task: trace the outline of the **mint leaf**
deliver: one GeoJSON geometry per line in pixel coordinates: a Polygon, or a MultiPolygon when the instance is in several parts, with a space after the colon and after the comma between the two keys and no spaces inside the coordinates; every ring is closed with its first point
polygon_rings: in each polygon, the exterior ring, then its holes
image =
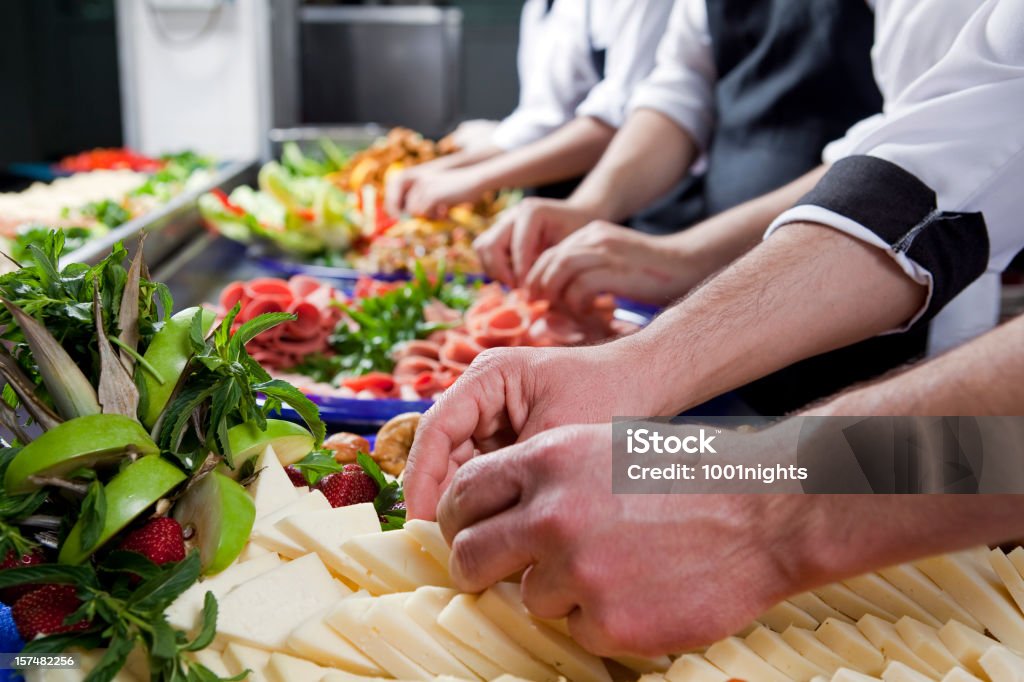
{"type": "Polygon", "coordinates": [[[161,570],[158,574],[143,582],[127,601],[128,606],[135,609],[145,611],[163,612],[174,600],[198,579],[200,572],[200,563],[198,551],[192,551],[184,560],[161,570]]]}
{"type": "Polygon", "coordinates": [[[320,417],[318,408],[307,396],[290,384],[281,380],[271,380],[254,385],[253,389],[290,407],[298,413],[314,436],[316,446],[321,445],[326,435],[326,426],[320,417]]]}
{"type": "Polygon", "coordinates": [[[105,653],[92,671],[84,678],[85,682],[110,682],[123,667],[135,644],[134,638],[129,637],[125,632],[117,631],[108,645],[105,653]]]}
{"type": "Polygon", "coordinates": [[[216,625],[218,614],[218,603],[212,592],[207,591],[205,595],[202,613],[202,625],[199,633],[193,641],[181,648],[185,651],[196,651],[204,649],[210,645],[216,634],[216,625]]]}
{"type": "Polygon", "coordinates": [[[103,485],[97,480],[93,480],[90,484],[81,508],[81,520],[82,524],[81,543],[82,549],[87,552],[95,547],[101,536],[105,525],[107,504],[103,485]]]}
{"type": "Polygon", "coordinates": [[[0,571],[0,589],[29,583],[56,584],[67,584],[79,586],[98,587],[98,582],[94,571],[86,566],[74,566],[58,564],[41,564],[39,565],[13,568],[0,571]]]}
{"type": "Polygon", "coordinates": [[[302,473],[310,486],[315,486],[323,476],[343,471],[343,465],[336,461],[332,452],[323,450],[316,450],[292,465],[302,473]]]}

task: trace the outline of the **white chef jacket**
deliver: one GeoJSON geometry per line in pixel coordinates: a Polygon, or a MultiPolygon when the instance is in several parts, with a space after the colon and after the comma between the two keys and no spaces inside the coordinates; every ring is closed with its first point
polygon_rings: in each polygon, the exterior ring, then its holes
{"type": "Polygon", "coordinates": [[[518,59],[520,99],[517,109],[497,126],[493,139],[498,148],[511,149],[531,143],[551,133],[577,116],[591,116],[617,128],[625,121],[627,104],[635,86],[653,70],[657,48],[672,9],[672,0],[556,0],[549,13],[544,0],[527,0],[522,13],[518,59]],[[605,50],[604,74],[599,74],[592,55],[595,50],[605,50]]]}
{"type": "MultiPolygon", "coordinates": [[[[936,210],[953,214],[980,213],[984,219],[989,244],[985,273],[933,319],[931,351],[945,350],[994,326],[998,315],[999,274],[1024,246],[1024,37],[1024,0],[876,0],[876,41],[873,53],[874,71],[885,100],[884,112],[854,126],[845,138],[827,147],[824,160],[833,162],[862,155],[890,162],[912,175],[933,191],[936,210]]],[[[915,227],[918,253],[945,257],[950,267],[929,267],[878,236],[876,225],[861,224],[840,210],[818,204],[801,203],[778,218],[765,236],[793,221],[824,224],[886,251],[912,279],[929,287],[929,299],[914,320],[945,301],[932,302],[938,277],[948,281],[965,255],[940,252],[949,245],[930,243],[942,216],[921,216],[915,227]]],[[[860,201],[885,201],[884,197],[865,194],[860,201]]]]}
{"type": "MultiPolygon", "coordinates": [[[[999,274],[1024,244],[1024,178],[1024,24],[1024,0],[868,0],[876,11],[876,34],[872,57],[876,80],[885,100],[884,112],[855,125],[843,139],[827,147],[823,157],[828,163],[862,154],[886,160],[911,173],[936,192],[938,210],[983,213],[990,244],[986,273],[951,301],[934,301],[945,306],[932,321],[929,350],[936,353],[991,329],[998,317],[999,274]]],[[[701,148],[706,147],[715,121],[714,90],[716,78],[705,0],[680,0],[676,5],[658,53],[658,64],[650,76],[637,87],[628,109],[648,108],[661,112],[687,131],[701,148]]],[[[914,320],[930,311],[935,277],[948,277],[948,273],[933,272],[840,211],[802,203],[776,219],[765,238],[786,223],[805,221],[825,224],[888,251],[910,277],[929,286],[929,300],[914,320]]],[[[874,202],[875,197],[865,195],[861,201],[874,202]]]]}

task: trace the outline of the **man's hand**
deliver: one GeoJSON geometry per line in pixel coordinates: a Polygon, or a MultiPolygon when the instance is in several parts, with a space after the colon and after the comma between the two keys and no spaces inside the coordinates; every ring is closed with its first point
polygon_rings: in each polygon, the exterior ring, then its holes
{"type": "Polygon", "coordinates": [[[688,266],[688,254],[674,241],[649,235],[603,221],[597,221],[588,225],[541,254],[526,278],[525,284],[534,298],[563,302],[571,311],[586,313],[597,294],[608,293],[645,303],[666,304],[684,295],[700,281],[699,269],[688,266]]]}
{"type": "Polygon", "coordinates": [[[475,173],[471,167],[466,169],[452,169],[430,174],[421,174],[415,177],[411,185],[406,189],[404,209],[410,214],[435,219],[440,219],[446,216],[451,207],[464,203],[476,203],[487,189],[481,186],[479,173],[475,173]]]}
{"type": "Polygon", "coordinates": [[[766,609],[801,586],[794,583],[798,553],[790,552],[809,520],[802,515],[804,497],[758,495],[614,495],[611,491],[611,428],[609,424],[558,428],[467,463],[455,476],[437,511],[441,528],[452,547],[451,572],[459,588],[477,592],[526,567],[522,585],[525,605],[541,618],[569,617],[570,632],[585,648],[599,655],[659,655],[708,644],[738,631],[766,609]]]}
{"type": "Polygon", "coordinates": [[[660,414],[660,407],[650,401],[661,392],[662,387],[652,386],[645,375],[625,368],[629,357],[614,343],[588,348],[522,348],[489,350],[479,356],[465,373],[424,416],[418,429],[405,474],[404,482],[410,518],[434,519],[438,501],[456,471],[479,451],[490,452],[559,425],[610,421],[613,416],[628,414],[660,414]]]}
{"type": "Polygon", "coordinates": [[[542,252],[555,245],[597,217],[589,211],[577,208],[564,201],[531,198],[506,211],[493,226],[476,239],[474,245],[486,272],[492,277],[510,286],[518,286],[524,283],[527,275],[542,252]]]}

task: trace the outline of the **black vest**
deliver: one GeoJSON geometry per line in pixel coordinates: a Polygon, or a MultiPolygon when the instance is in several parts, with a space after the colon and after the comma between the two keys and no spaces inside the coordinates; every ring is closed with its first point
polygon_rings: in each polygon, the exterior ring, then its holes
{"type": "Polygon", "coordinates": [[[716,120],[707,152],[707,172],[701,177],[688,177],[671,195],[640,215],[633,223],[644,232],[665,233],[680,231],[698,221],[781,187],[820,164],[822,151],[827,143],[840,138],[852,124],[881,110],[882,99],[874,80],[870,57],[875,19],[864,0],[706,0],[712,47],[718,78],[714,91],[716,120]]]}

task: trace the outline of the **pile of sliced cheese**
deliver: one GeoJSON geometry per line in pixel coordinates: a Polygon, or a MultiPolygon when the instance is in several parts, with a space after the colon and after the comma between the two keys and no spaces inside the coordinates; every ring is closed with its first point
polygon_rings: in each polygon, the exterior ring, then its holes
{"type": "MultiPolygon", "coordinates": [[[[599,659],[574,643],[564,622],[535,619],[523,607],[518,583],[503,582],[476,596],[454,590],[447,571],[449,550],[436,524],[410,520],[404,530],[381,532],[372,504],[333,509],[319,492],[294,487],[269,447],[256,466],[263,471],[251,488],[258,514],[250,544],[234,566],[190,588],[166,613],[172,626],[195,633],[205,593],[210,590],[221,604],[215,643],[194,658],[224,678],[249,670],[253,682],[364,682],[369,680],[538,681],[608,682],[639,677],[642,682],[758,682],[967,681],[1024,682],[1024,621],[1024,548],[1011,552],[983,549],[936,557],[833,584],[792,598],[770,610],[743,632],[698,652],[658,659],[599,659]]],[[[133,660],[117,679],[126,682],[148,679],[144,666],[133,660]]],[[[51,671],[48,680],[74,680],[51,671]]]]}

